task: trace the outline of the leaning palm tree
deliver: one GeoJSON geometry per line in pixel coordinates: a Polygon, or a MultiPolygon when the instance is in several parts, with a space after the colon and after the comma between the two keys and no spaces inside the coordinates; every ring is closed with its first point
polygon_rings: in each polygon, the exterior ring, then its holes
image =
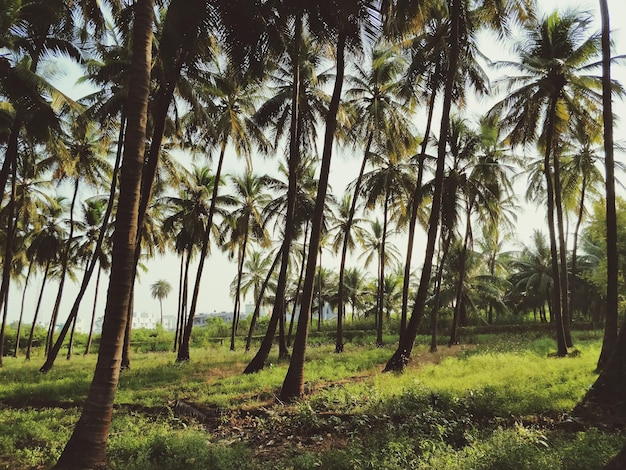
{"type": "Polygon", "coordinates": [[[555,12],[541,19],[533,19],[524,25],[526,41],[517,45],[518,61],[501,63],[516,70],[518,74],[505,79],[510,94],[492,108],[492,114],[505,113],[501,123],[508,131],[508,137],[513,144],[534,142],[539,134],[540,145],[543,150],[543,169],[546,185],[548,226],[553,260],[553,305],[557,342],[557,353],[564,356],[567,352],[568,340],[564,326],[568,320],[567,271],[567,258],[563,219],[562,188],[560,142],[571,126],[578,121],[588,122],[594,119],[594,110],[599,109],[601,80],[588,72],[600,53],[600,34],[588,34],[592,18],[589,14],[569,10],[563,13],[555,12]]]}
{"type": "Polygon", "coordinates": [[[160,307],[160,325],[163,326],[163,304],[162,306],[163,299],[167,298],[171,290],[171,285],[167,280],[161,279],[152,284],[150,288],[152,298],[158,299],[160,307]]]}
{"type": "Polygon", "coordinates": [[[135,264],[128,261],[135,257],[140,185],[145,147],[153,32],[154,0],[140,0],[135,4],[134,13],[132,72],[129,87],[128,117],[119,200],[113,245],[111,276],[99,353],[99,359],[83,410],[70,438],[58,460],[55,468],[87,468],[106,465],[106,444],[108,437],[116,388],[119,378],[123,341],[135,264]]]}

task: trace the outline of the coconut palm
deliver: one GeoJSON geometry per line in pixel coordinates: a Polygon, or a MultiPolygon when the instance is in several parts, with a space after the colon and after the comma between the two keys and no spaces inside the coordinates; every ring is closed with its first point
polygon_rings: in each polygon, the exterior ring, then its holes
{"type": "Polygon", "coordinates": [[[338,322],[336,352],[343,352],[342,323],[344,316],[344,301],[343,286],[347,253],[351,243],[351,232],[364,175],[370,154],[372,143],[384,141],[392,134],[398,152],[403,153],[403,147],[411,146],[412,138],[408,117],[411,106],[405,106],[400,98],[403,92],[399,79],[405,65],[404,60],[393,47],[374,47],[372,53],[371,68],[367,69],[357,64],[355,74],[348,77],[348,82],[351,86],[346,92],[346,97],[356,116],[358,116],[354,131],[366,144],[359,174],[353,184],[353,194],[343,231],[344,235],[341,256],[338,291],[338,322]]]}
{"type": "Polygon", "coordinates": [[[588,14],[571,11],[555,12],[541,19],[532,19],[523,26],[527,40],[517,46],[518,61],[502,63],[520,72],[506,79],[510,94],[492,108],[492,113],[506,113],[501,122],[508,131],[508,137],[513,144],[533,142],[539,130],[544,159],[543,168],[546,184],[548,224],[553,261],[554,296],[552,309],[556,322],[558,355],[565,355],[569,344],[564,327],[568,320],[567,271],[567,257],[563,221],[561,162],[560,141],[576,121],[588,122],[594,119],[594,110],[600,107],[600,79],[588,73],[600,51],[600,35],[596,33],[588,34],[591,18],[588,14]]]}
{"type": "MultiPolygon", "coordinates": [[[[617,341],[618,295],[618,267],[616,199],[615,192],[615,170],[613,128],[612,91],[614,87],[611,77],[611,53],[610,22],[608,5],[606,0],[601,0],[600,5],[602,24],[601,46],[602,50],[602,113],[603,117],[605,164],[606,198],[606,215],[607,225],[606,229],[607,247],[607,319],[602,349],[598,364],[598,369],[603,369],[611,355],[617,341]]],[[[626,460],[625,452],[621,452],[622,460],[626,460]]],[[[616,466],[621,465],[618,460],[616,466]]]]}
{"type": "Polygon", "coordinates": [[[301,216],[307,213],[306,220],[310,219],[309,205],[302,205],[302,195],[310,199],[309,194],[300,190],[311,182],[312,153],[309,149],[317,149],[317,131],[316,124],[326,111],[328,98],[321,88],[329,78],[329,73],[320,73],[318,69],[322,60],[321,47],[304,33],[302,27],[302,12],[296,12],[294,36],[288,37],[289,45],[284,51],[287,65],[276,70],[273,79],[278,85],[269,100],[260,107],[255,118],[262,125],[271,125],[277,139],[289,129],[287,157],[287,183],[285,195],[281,202],[284,207],[280,269],[278,277],[274,305],[266,334],[257,353],[245,369],[244,373],[253,373],[263,368],[268,357],[277,327],[279,328],[279,357],[288,357],[284,332],[285,302],[291,245],[300,234],[303,220],[301,216]]]}
{"type": "Polygon", "coordinates": [[[468,42],[480,28],[490,28],[497,31],[501,37],[508,33],[511,23],[528,16],[528,12],[526,2],[520,1],[507,2],[503,10],[501,3],[487,0],[471,4],[473,13],[468,12],[470,6],[461,1],[454,0],[450,2],[448,12],[450,24],[448,59],[446,63],[441,119],[439,134],[440,138],[437,151],[437,165],[435,171],[435,182],[429,219],[425,252],[420,281],[411,316],[404,335],[400,339],[398,347],[385,366],[385,371],[402,370],[410,358],[419,324],[423,316],[431,280],[432,267],[436,244],[444,177],[445,161],[451,109],[457,87],[462,51],[466,49],[468,42]]]}
{"type": "Polygon", "coordinates": [[[240,312],[242,276],[249,242],[253,241],[263,248],[269,247],[269,235],[265,227],[263,216],[263,210],[271,199],[269,194],[265,191],[267,180],[248,171],[244,175],[231,177],[232,194],[235,206],[235,210],[226,217],[226,233],[221,236],[229,237],[228,244],[233,252],[237,249],[238,268],[234,291],[235,303],[233,311],[233,318],[231,332],[231,340],[230,349],[235,351],[235,338],[240,312]]]}
{"type": "MultiPolygon", "coordinates": [[[[365,199],[366,206],[370,211],[379,209],[379,203],[382,207],[382,236],[380,250],[381,261],[386,259],[387,241],[390,221],[393,211],[397,224],[402,218],[406,219],[407,209],[406,205],[415,181],[414,167],[405,158],[406,154],[396,153],[395,145],[388,140],[382,143],[388,146],[377,146],[377,152],[373,152],[371,156],[373,167],[371,171],[363,175],[363,195],[365,199]]],[[[378,321],[377,342],[378,346],[382,346],[382,331],[382,323],[383,305],[382,290],[384,286],[386,262],[382,262],[379,266],[378,277],[379,294],[377,298],[377,317],[378,321]]],[[[410,141],[410,136],[405,137],[410,141]]],[[[393,139],[390,135],[387,139],[393,139]]]]}
{"type": "Polygon", "coordinates": [[[32,240],[28,250],[29,257],[35,261],[41,267],[43,267],[43,275],[42,282],[34,315],[29,336],[26,354],[26,360],[30,360],[30,356],[34,331],[37,321],[45,288],[50,273],[55,264],[59,261],[61,250],[67,234],[61,222],[61,218],[65,210],[67,209],[64,198],[58,198],[47,201],[50,202],[42,207],[43,211],[42,216],[45,218],[46,222],[39,231],[33,234],[32,240]]]}
{"type": "Polygon", "coordinates": [[[158,299],[160,307],[160,325],[163,325],[163,312],[162,301],[168,296],[171,291],[171,285],[167,280],[161,279],[152,284],[150,288],[152,298],[158,299]]]}
{"type": "Polygon", "coordinates": [[[111,273],[98,361],[94,375],[83,410],[70,438],[58,460],[55,468],[86,468],[100,466],[106,463],[106,446],[116,388],[119,378],[122,348],[135,264],[129,262],[135,256],[140,184],[145,146],[153,28],[154,0],[139,0],[134,6],[133,50],[132,71],[129,85],[128,120],[125,142],[119,201],[114,235],[111,273]]]}
{"type": "MultiPolygon", "coordinates": [[[[219,154],[210,206],[201,247],[200,256],[190,307],[188,320],[183,333],[181,342],[177,357],[177,362],[189,361],[189,343],[200,290],[200,284],[206,256],[208,251],[210,235],[213,228],[213,218],[218,200],[219,184],[227,147],[232,144],[237,156],[244,156],[248,162],[251,150],[255,144],[261,151],[265,151],[269,148],[269,144],[264,138],[251,118],[254,113],[258,98],[259,83],[249,77],[241,76],[235,69],[226,69],[215,74],[213,85],[205,83],[203,91],[205,102],[214,102],[215,110],[209,117],[214,120],[212,135],[207,136],[210,142],[219,148],[219,154]]],[[[247,169],[251,170],[249,162],[247,169]]]]}

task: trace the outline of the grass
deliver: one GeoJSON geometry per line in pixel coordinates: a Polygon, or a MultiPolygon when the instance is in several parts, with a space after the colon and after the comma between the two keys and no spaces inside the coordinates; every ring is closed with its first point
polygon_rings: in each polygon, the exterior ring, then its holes
{"type": "MultiPolygon", "coordinates": [[[[109,443],[110,467],[120,469],[235,468],[424,469],[522,469],[526,468],[587,469],[600,468],[624,445],[624,435],[618,431],[590,429],[576,433],[563,430],[556,424],[577,402],[597,377],[593,372],[602,342],[590,333],[575,336],[576,354],[565,358],[553,358],[554,342],[538,334],[520,335],[476,336],[467,344],[450,348],[442,346],[436,355],[428,353],[425,346],[416,346],[412,362],[403,374],[381,374],[382,367],[393,351],[392,339],[385,348],[377,348],[366,338],[360,337],[358,343],[347,344],[345,354],[334,354],[334,345],[320,340],[309,349],[306,371],[307,398],[298,403],[283,406],[275,401],[288,365],[271,358],[271,365],[255,375],[240,374],[253,354],[217,346],[193,349],[191,363],[176,364],[173,352],[134,353],[130,369],[121,376],[109,443]],[[198,420],[177,411],[178,400],[195,407],[206,419],[198,420]]],[[[95,357],[76,356],[70,361],[60,360],[47,375],[37,373],[41,357],[27,363],[22,359],[5,358],[5,366],[0,371],[0,468],[21,469],[50,467],[57,459],[79,415],[95,365],[95,357]]]]}

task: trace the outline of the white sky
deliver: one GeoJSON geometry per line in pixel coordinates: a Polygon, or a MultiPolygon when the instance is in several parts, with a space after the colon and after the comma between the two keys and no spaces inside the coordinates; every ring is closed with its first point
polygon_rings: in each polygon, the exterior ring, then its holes
{"type": "MultiPolygon", "coordinates": [[[[236,274],[236,263],[227,259],[225,255],[216,252],[206,261],[202,281],[202,286],[197,313],[232,310],[233,302],[230,296],[229,287],[236,274]]],[[[135,312],[152,312],[157,319],[160,304],[150,296],[150,285],[161,279],[167,279],[173,288],[168,298],[163,301],[164,315],[176,313],[179,268],[179,259],[173,256],[165,256],[147,262],[148,271],[140,274],[135,293],[135,312]]],[[[358,152],[353,156],[340,154],[334,154],[330,181],[335,195],[341,195],[347,179],[351,181],[356,175],[361,157],[358,152]]],[[[609,0],[609,4],[616,54],[626,54],[626,41],[620,27],[621,21],[626,15],[626,2],[622,0],[609,0]]],[[[545,228],[545,217],[541,209],[531,208],[518,218],[518,237],[522,240],[528,240],[534,228],[545,228]]],[[[574,1],[540,0],[541,10],[545,12],[558,8],[562,10],[569,7],[591,11],[599,20],[598,1],[574,1]]],[[[26,297],[25,322],[30,323],[35,308],[41,277],[32,278],[26,297]]],[[[81,305],[79,322],[88,325],[93,299],[95,276],[81,305]]],[[[53,282],[48,284],[47,292],[40,314],[42,321],[49,321],[57,285],[53,282]]],[[[10,292],[9,307],[9,322],[17,320],[22,289],[14,285],[10,292]]],[[[501,59],[505,57],[507,47],[488,40],[481,50],[491,59],[501,59]]],[[[60,316],[63,322],[74,300],[78,287],[70,283],[65,289],[60,316]]],[[[103,316],[106,293],[108,286],[108,276],[101,279],[97,316],[103,316]]],[[[272,172],[276,167],[276,160],[272,160],[254,168],[257,173],[272,172]]],[[[81,96],[81,90],[69,78],[63,82],[71,96],[81,96]]],[[[626,119],[626,103],[615,102],[614,111],[623,123],[626,119]]],[[[626,66],[612,68],[613,76],[626,85],[626,66]]],[[[419,270],[423,260],[422,245],[416,245],[413,266],[419,270]]],[[[196,264],[192,262],[190,282],[193,286],[196,264]]],[[[619,126],[615,134],[616,141],[624,138],[619,126]]],[[[480,114],[473,112],[475,104],[467,113],[469,119],[480,114]]],[[[400,242],[398,246],[403,253],[406,248],[400,242]]],[[[617,159],[624,161],[624,155],[616,155],[617,159]]],[[[418,125],[418,130],[423,131],[423,125],[418,125]]],[[[241,173],[242,167],[233,172],[241,173]]],[[[329,259],[329,255],[325,254],[325,261],[329,259]]]]}

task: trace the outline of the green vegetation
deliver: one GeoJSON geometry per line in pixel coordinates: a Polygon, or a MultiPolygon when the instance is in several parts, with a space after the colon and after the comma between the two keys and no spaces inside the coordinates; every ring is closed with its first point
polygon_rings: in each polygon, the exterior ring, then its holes
{"type": "MultiPolygon", "coordinates": [[[[403,374],[380,374],[393,345],[376,349],[373,332],[366,341],[347,345],[345,354],[334,354],[332,340],[310,347],[306,372],[307,399],[288,405],[276,400],[287,364],[271,356],[271,366],[248,377],[240,374],[252,353],[228,351],[228,344],[192,349],[193,363],[175,363],[174,352],[153,352],[134,354],[132,368],[121,375],[109,444],[110,469],[242,469],[247,468],[418,469],[600,469],[623,446],[624,434],[611,429],[581,429],[564,425],[563,419],[597,377],[593,372],[601,344],[597,331],[576,333],[577,352],[565,358],[554,358],[554,340],[540,334],[477,335],[468,343],[450,348],[443,346],[434,354],[419,346],[410,365],[403,374]]],[[[79,414],[95,363],[95,356],[77,356],[71,361],[62,361],[46,375],[37,372],[38,361],[8,358],[0,372],[0,468],[20,469],[49,467],[57,460],[79,414]]]]}

